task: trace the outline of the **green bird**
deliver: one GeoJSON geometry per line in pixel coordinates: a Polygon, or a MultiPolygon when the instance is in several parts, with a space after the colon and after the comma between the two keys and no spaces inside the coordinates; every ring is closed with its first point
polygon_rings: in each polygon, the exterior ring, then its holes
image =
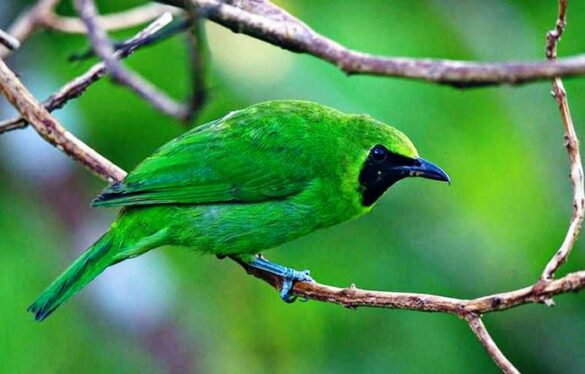
{"type": "Polygon", "coordinates": [[[403,133],[367,115],[346,114],[320,104],[304,101],[284,100],[264,102],[230,113],[219,119],[191,130],[164,145],[141,163],[122,181],[108,186],[91,204],[95,207],[121,207],[120,213],[108,231],[47,288],[28,309],[40,322],[111,265],[136,257],[152,249],[165,245],[189,247],[199,253],[233,257],[254,267],[271,272],[283,278],[280,294],[284,301],[295,301],[289,294],[294,281],[312,281],[308,271],[297,271],[270,262],[256,254],[311,232],[367,213],[390,186],[406,177],[420,177],[449,182],[449,176],[439,168],[419,157],[414,145],[403,133]]]}

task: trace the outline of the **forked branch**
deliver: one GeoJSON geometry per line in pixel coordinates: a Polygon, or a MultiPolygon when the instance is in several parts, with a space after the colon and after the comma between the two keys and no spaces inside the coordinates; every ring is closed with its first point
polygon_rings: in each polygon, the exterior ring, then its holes
{"type": "Polygon", "coordinates": [[[46,141],[53,145],[74,159],[80,162],[87,168],[96,174],[110,182],[122,179],[125,175],[124,171],[78,139],[69,132],[42,106],[9,68],[1,58],[0,60],[0,91],[6,98],[46,141]]]}
{"type": "Polygon", "coordinates": [[[104,63],[107,70],[114,81],[129,88],[161,112],[168,115],[184,121],[188,118],[188,111],[183,105],[176,102],[149,82],[144,79],[139,75],[125,68],[121,63],[116,55],[113,47],[107,36],[106,32],[98,21],[98,15],[94,0],[74,0],[74,3],[81,19],[85,25],[88,33],[88,38],[96,54],[104,63]]]}
{"type": "MultiPolygon", "coordinates": [[[[70,81],[44,101],[42,104],[47,111],[51,112],[64,106],[71,100],[80,97],[86,90],[91,85],[99,80],[107,74],[107,70],[103,61],[94,65],[83,74],[70,81]]],[[[171,22],[172,18],[169,14],[164,13],[133,37],[124,42],[122,47],[115,52],[115,57],[121,59],[126,58],[145,45],[151,44],[157,33],[171,22]]],[[[6,120],[0,122],[0,134],[13,130],[25,128],[28,124],[22,116],[17,117],[6,120]]]]}

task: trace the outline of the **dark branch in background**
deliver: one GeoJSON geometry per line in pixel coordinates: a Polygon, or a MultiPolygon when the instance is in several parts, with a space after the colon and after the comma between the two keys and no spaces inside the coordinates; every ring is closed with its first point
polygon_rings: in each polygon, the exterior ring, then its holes
{"type": "MultiPolygon", "coordinates": [[[[115,52],[117,52],[133,48],[135,44],[140,44],[141,47],[146,46],[163,41],[177,34],[188,30],[191,26],[191,22],[188,20],[182,20],[182,21],[168,24],[170,25],[159,32],[153,33],[139,40],[130,39],[120,42],[114,42],[113,45],[115,52]]],[[[95,56],[94,50],[90,48],[81,53],[72,54],[69,58],[70,61],[82,61],[95,56]]],[[[160,15],[163,15],[167,12],[164,12],[160,15]]]]}
{"type": "Polygon", "coordinates": [[[15,38],[6,32],[1,29],[0,30],[0,43],[6,47],[7,48],[13,51],[19,48],[20,44],[19,40],[15,38]]]}
{"type": "MultiPolygon", "coordinates": [[[[83,94],[88,87],[106,75],[107,71],[104,63],[101,62],[91,67],[88,71],[68,83],[42,103],[45,109],[50,112],[54,110],[62,108],[69,100],[77,98],[83,94]]],[[[129,56],[138,49],[159,40],[157,36],[162,29],[172,20],[168,15],[164,14],[157,19],[133,37],[124,42],[122,47],[116,53],[116,58],[125,58],[129,56]]],[[[12,130],[25,128],[28,124],[22,116],[0,122],[0,134],[12,130]]]]}
{"type": "Polygon", "coordinates": [[[189,1],[198,9],[201,15],[238,33],[243,33],[293,52],[306,53],[331,63],[348,74],[364,74],[415,79],[463,88],[505,84],[518,84],[564,76],[585,75],[585,54],[556,61],[485,63],[439,59],[423,59],[377,56],[350,49],[316,32],[303,22],[266,0],[252,0],[227,3],[217,0],[157,0],[161,2],[182,7],[189,1]]]}
{"type": "Polygon", "coordinates": [[[193,6],[189,4],[186,9],[191,27],[190,32],[186,33],[190,59],[190,64],[192,87],[191,100],[190,98],[186,117],[187,121],[191,121],[195,119],[201,109],[205,104],[207,100],[207,92],[205,84],[205,48],[202,26],[200,17],[197,11],[193,6]]]}
{"type": "Polygon", "coordinates": [[[114,49],[109,40],[106,33],[97,21],[98,14],[93,0],[74,0],[74,4],[81,19],[87,27],[88,36],[94,51],[103,61],[110,75],[115,82],[128,87],[162,113],[176,118],[183,121],[187,118],[187,112],[184,106],[176,102],[139,75],[130,71],[124,67],[115,55],[114,49]]]}
{"type": "MultiPolygon", "coordinates": [[[[198,17],[206,17],[237,32],[241,32],[295,52],[305,52],[335,64],[348,73],[361,73],[411,78],[463,87],[508,83],[512,84],[553,78],[553,92],[558,104],[565,130],[566,145],[569,156],[570,176],[573,187],[573,216],[564,242],[546,267],[537,283],[528,287],[473,299],[461,299],[424,294],[361,290],[355,287],[339,288],[317,283],[295,283],[292,291],[296,296],[341,305],[349,308],[370,307],[444,313],[454,315],[466,321],[476,336],[499,367],[506,373],[518,372],[497,346],[481,320],[481,314],[504,310],[530,303],[552,304],[552,296],[585,289],[585,269],[553,280],[554,274],[567,259],[576,241],[585,213],[583,171],[579,151],[579,144],[569,110],[566,93],[558,76],[585,75],[585,55],[557,61],[557,45],[565,26],[567,0],[559,0],[559,14],[555,29],[547,34],[547,58],[552,61],[533,63],[474,63],[443,60],[427,60],[378,57],[350,50],[316,33],[299,20],[265,0],[242,0],[229,4],[214,0],[167,0],[171,4],[185,5],[193,28],[191,46],[193,52],[190,66],[194,76],[192,99],[185,118],[193,116],[205,102],[203,49],[198,17]]],[[[109,71],[115,77],[126,72],[118,60],[127,56],[135,49],[148,43],[161,27],[162,16],[145,30],[115,52],[98,23],[97,13],[91,0],[75,0],[81,16],[88,28],[93,47],[103,62],[94,66],[86,73],[66,85],[41,106],[0,58],[0,90],[24,118],[0,125],[0,130],[30,122],[43,138],[109,182],[122,181],[126,173],[65,130],[47,111],[63,106],[67,101],[80,95],[90,85],[109,71]]],[[[52,15],[56,0],[42,0],[16,23],[18,32],[8,31],[21,40],[52,15]]],[[[279,289],[282,281],[279,277],[238,262],[247,272],[279,289]]]]}
{"type": "MultiPolygon", "coordinates": [[[[179,9],[159,4],[151,3],[133,8],[120,12],[99,16],[97,19],[98,24],[106,31],[112,31],[134,27],[150,22],[166,12],[170,12],[174,15],[181,13],[179,9]]],[[[64,17],[51,12],[41,20],[41,26],[57,31],[74,34],[85,34],[87,31],[85,24],[79,18],[73,17],[64,17]]]]}
{"type": "MultiPolygon", "coordinates": [[[[21,43],[29,37],[37,28],[41,26],[42,20],[46,18],[51,12],[52,14],[54,8],[60,0],[40,0],[39,2],[19,17],[17,19],[7,31],[10,35],[16,39],[21,43]]],[[[12,51],[9,49],[0,47],[0,58],[4,58],[10,55],[12,51]]]]}
{"type": "MultiPolygon", "coordinates": [[[[60,32],[77,34],[80,33],[86,33],[86,28],[82,21],[74,17],[65,17],[55,14],[54,9],[61,0],[40,0],[37,4],[20,15],[8,30],[10,35],[20,42],[24,41],[36,30],[40,28],[48,28],[60,32]]],[[[167,11],[177,15],[183,11],[176,8],[164,5],[151,3],[145,5],[129,9],[122,12],[114,13],[102,16],[98,18],[98,22],[105,30],[110,31],[124,29],[140,25],[151,21],[158,17],[163,13],[167,11]]],[[[0,58],[6,58],[13,50],[0,47],[0,58]]]]}

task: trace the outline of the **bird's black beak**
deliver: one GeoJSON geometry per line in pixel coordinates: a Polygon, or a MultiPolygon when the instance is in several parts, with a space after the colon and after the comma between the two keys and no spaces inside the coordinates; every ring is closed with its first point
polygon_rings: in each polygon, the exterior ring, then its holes
{"type": "Polygon", "coordinates": [[[442,169],[432,163],[421,158],[412,158],[399,155],[393,153],[389,153],[377,158],[370,155],[364,164],[359,177],[360,187],[360,191],[362,195],[362,202],[364,206],[370,206],[389,188],[397,182],[405,178],[412,177],[421,177],[450,183],[450,178],[442,169]]]}
{"type": "Polygon", "coordinates": [[[420,177],[435,180],[442,181],[450,183],[450,179],[448,175],[441,168],[430,162],[426,160],[421,158],[417,158],[411,162],[406,165],[397,165],[392,168],[394,172],[398,174],[402,177],[420,177]]]}

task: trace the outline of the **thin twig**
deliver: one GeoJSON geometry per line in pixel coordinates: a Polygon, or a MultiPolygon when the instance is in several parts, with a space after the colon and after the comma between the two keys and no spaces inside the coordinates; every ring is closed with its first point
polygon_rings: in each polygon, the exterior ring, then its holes
{"type": "Polygon", "coordinates": [[[13,51],[19,48],[20,44],[19,40],[15,38],[8,33],[1,29],[0,30],[0,44],[4,45],[7,48],[13,51]]]}
{"type": "MultiPolygon", "coordinates": [[[[8,33],[22,44],[41,24],[41,20],[51,13],[60,0],[40,0],[37,4],[20,15],[7,31],[8,33]]],[[[0,46],[0,58],[5,58],[13,52],[10,49],[0,46]]]]}
{"type": "MultiPolygon", "coordinates": [[[[162,13],[169,12],[174,15],[179,14],[181,10],[169,6],[152,3],[140,6],[116,13],[107,14],[97,17],[97,23],[106,31],[113,31],[130,28],[144,24],[158,18],[162,13]]],[[[79,34],[84,34],[88,31],[85,25],[79,18],[61,16],[51,12],[41,20],[42,26],[58,31],[66,33],[79,34]]]]}
{"type": "MultiPolygon", "coordinates": [[[[103,61],[109,73],[114,81],[129,88],[151,104],[155,108],[163,113],[178,119],[184,121],[187,115],[187,111],[183,105],[177,103],[171,98],[159,90],[149,82],[145,80],[139,75],[125,69],[116,57],[112,46],[105,31],[101,28],[97,21],[97,10],[93,0],[75,0],[74,3],[81,19],[87,27],[88,37],[95,52],[103,61]]],[[[171,17],[170,13],[166,13],[171,17]]]]}
{"type": "Polygon", "coordinates": [[[191,25],[191,32],[187,33],[187,40],[189,48],[192,89],[191,98],[187,110],[187,123],[194,120],[207,101],[207,92],[205,84],[205,39],[203,34],[201,21],[198,12],[192,5],[188,4],[187,8],[187,12],[191,25]]]}
{"type": "MultiPolygon", "coordinates": [[[[146,38],[140,40],[141,47],[161,42],[175,35],[183,32],[189,29],[191,24],[189,20],[185,19],[171,24],[163,30],[154,34],[150,35],[146,38]]],[[[81,61],[89,58],[95,56],[94,50],[90,48],[84,52],[74,54],[69,57],[69,61],[81,61]]],[[[115,51],[118,51],[130,48],[136,42],[131,39],[120,42],[114,42],[113,47],[115,51]]],[[[164,14],[160,17],[165,17],[165,12],[164,14]]]]}
{"type": "MultiPolygon", "coordinates": [[[[463,316],[470,313],[482,314],[510,309],[524,304],[541,303],[553,296],[570,292],[576,292],[585,288],[585,269],[549,282],[540,288],[529,286],[519,289],[481,297],[473,299],[460,299],[442,296],[416,293],[376,291],[359,289],[353,285],[347,288],[340,288],[318,283],[296,282],[293,286],[291,293],[296,296],[307,299],[321,301],[340,305],[348,308],[369,307],[397,309],[426,312],[437,312],[463,316]]],[[[279,277],[265,271],[256,269],[240,261],[235,261],[250,274],[264,281],[276,289],[280,289],[281,281],[279,277]]]]}
{"type": "MultiPolygon", "coordinates": [[[[66,17],[55,14],[54,9],[61,0],[40,0],[36,5],[26,11],[20,16],[17,19],[9,29],[7,34],[11,35],[14,41],[21,43],[25,40],[37,29],[43,27],[66,33],[86,33],[86,28],[82,21],[75,17],[66,17]]],[[[98,18],[98,22],[105,30],[112,31],[134,27],[148,22],[156,18],[165,12],[171,12],[171,14],[179,14],[181,10],[169,6],[158,4],[146,4],[121,12],[104,15],[98,18]]],[[[6,58],[15,48],[4,48],[0,47],[0,58],[6,58]]]]}
{"type": "MultiPolygon", "coordinates": [[[[444,84],[460,88],[465,88],[504,84],[518,84],[553,78],[559,76],[585,75],[585,54],[556,61],[485,63],[440,59],[423,59],[377,56],[350,49],[316,32],[300,20],[266,0],[245,0],[229,3],[217,0],[190,0],[199,11],[201,15],[238,33],[243,33],[293,52],[306,53],[331,63],[348,74],[365,74],[406,78],[444,84]]],[[[178,6],[184,6],[184,0],[156,0],[178,6]]]]}
{"type": "MultiPolygon", "coordinates": [[[[29,124],[20,116],[9,119],[0,122],[0,134],[4,134],[3,133],[26,128],[29,124]]],[[[46,105],[45,108],[47,108],[46,105]]]]}
{"type": "MultiPolygon", "coordinates": [[[[79,76],[66,84],[59,90],[48,98],[41,104],[50,112],[63,107],[69,100],[77,98],[83,94],[88,87],[106,75],[107,71],[104,63],[100,62],[91,67],[87,72],[79,76]]],[[[115,52],[117,58],[125,58],[129,56],[136,50],[153,42],[153,38],[161,30],[170,23],[171,19],[164,13],[142,30],[124,43],[123,47],[115,52]]],[[[28,124],[22,116],[0,122],[0,134],[17,129],[25,128],[28,124]]]]}
{"type": "MultiPolygon", "coordinates": [[[[573,189],[573,209],[572,218],[564,240],[561,246],[546,266],[541,276],[541,281],[545,282],[553,278],[554,274],[562,264],[566,262],[574,246],[580,232],[585,214],[585,195],[583,171],[579,147],[579,142],[572,119],[566,92],[561,78],[555,78],[552,85],[553,91],[553,96],[558,105],[560,112],[565,134],[564,133],[565,145],[569,156],[570,178],[573,189]]],[[[549,60],[557,60],[557,47],[566,25],[566,18],[567,0],[559,0],[558,10],[558,17],[555,28],[547,33],[547,38],[546,55],[549,60]]]]}
{"type": "Polygon", "coordinates": [[[488,332],[480,316],[476,314],[467,314],[464,318],[475,335],[498,366],[505,374],[519,374],[519,371],[514,366],[506,357],[495,343],[493,339],[488,332]]]}
{"type": "Polygon", "coordinates": [[[125,172],[95,151],[66,130],[49,112],[45,110],[8,67],[2,59],[0,59],[0,91],[6,98],[35,129],[44,139],[55,146],[74,159],[79,161],[89,169],[98,175],[111,181],[122,179],[125,175],[125,172]]]}

